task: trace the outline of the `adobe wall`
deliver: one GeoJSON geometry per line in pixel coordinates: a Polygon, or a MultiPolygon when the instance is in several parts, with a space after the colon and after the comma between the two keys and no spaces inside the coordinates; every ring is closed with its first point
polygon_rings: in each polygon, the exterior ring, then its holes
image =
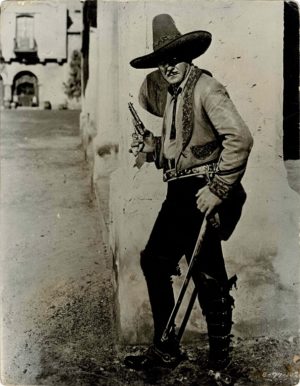
{"type": "MultiPolygon", "coordinates": [[[[161,121],[142,110],[137,101],[138,90],[148,70],[134,70],[128,64],[131,59],[152,51],[152,39],[151,22],[154,15],[161,13],[170,13],[182,33],[198,29],[209,30],[213,36],[213,42],[207,53],[195,61],[197,66],[210,70],[227,88],[234,102],[253,134],[254,144],[247,171],[243,181],[248,197],[240,224],[231,239],[223,245],[229,275],[236,273],[239,279],[238,291],[233,293],[236,300],[234,334],[244,336],[267,334],[299,333],[299,262],[298,229],[299,197],[288,185],[282,155],[282,102],[283,80],[282,56],[283,24],[283,2],[267,1],[220,1],[144,3],[139,2],[119,3],[99,3],[98,25],[100,25],[98,49],[106,55],[99,54],[98,97],[97,102],[99,143],[106,143],[119,146],[119,167],[110,177],[110,241],[117,267],[119,308],[122,339],[128,342],[144,342],[151,338],[152,323],[146,288],[139,264],[139,254],[144,246],[164,196],[166,187],[162,182],[161,174],[152,164],[144,164],[141,169],[134,167],[134,159],[128,152],[132,127],[127,107],[128,100],[133,102],[148,128],[159,134],[161,121]]],[[[205,331],[205,324],[197,305],[188,328],[189,334],[205,331]]],[[[175,278],[176,292],[182,280],[175,278]]],[[[103,163],[95,166],[95,173],[101,170],[103,163]]]]}

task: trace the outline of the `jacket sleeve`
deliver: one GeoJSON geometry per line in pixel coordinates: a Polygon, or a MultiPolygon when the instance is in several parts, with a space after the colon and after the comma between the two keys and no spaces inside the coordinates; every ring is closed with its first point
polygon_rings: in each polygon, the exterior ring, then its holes
{"type": "Polygon", "coordinates": [[[155,147],[154,151],[150,153],[146,153],[146,161],[149,162],[154,162],[154,163],[157,168],[157,169],[161,169],[163,166],[162,167],[161,156],[161,136],[156,136],[155,139],[155,147]]]}
{"type": "Polygon", "coordinates": [[[236,109],[227,92],[224,86],[222,85],[213,78],[210,78],[201,94],[202,105],[213,126],[217,132],[217,134],[222,143],[222,150],[220,154],[217,171],[209,186],[210,190],[216,195],[222,199],[226,199],[234,185],[240,181],[245,171],[249,154],[253,144],[253,140],[250,131],[236,109]]]}

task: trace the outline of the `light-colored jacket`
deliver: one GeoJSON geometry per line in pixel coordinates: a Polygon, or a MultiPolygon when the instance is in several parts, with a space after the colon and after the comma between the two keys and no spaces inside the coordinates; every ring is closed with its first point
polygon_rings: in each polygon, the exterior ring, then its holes
{"type": "MultiPolygon", "coordinates": [[[[175,160],[177,172],[193,167],[217,161],[218,169],[210,185],[210,190],[221,198],[226,198],[231,190],[241,179],[245,171],[248,158],[253,142],[252,137],[248,128],[236,109],[224,86],[214,78],[202,72],[199,78],[192,89],[185,87],[183,91],[183,96],[178,106],[176,118],[176,153],[175,160]]],[[[157,138],[157,145],[155,155],[155,163],[158,168],[163,168],[163,147],[165,136],[165,125],[163,124],[162,136],[157,138]]],[[[168,92],[166,106],[170,103],[171,96],[168,92]]],[[[192,75],[196,68],[192,68],[190,75],[192,75]]]]}

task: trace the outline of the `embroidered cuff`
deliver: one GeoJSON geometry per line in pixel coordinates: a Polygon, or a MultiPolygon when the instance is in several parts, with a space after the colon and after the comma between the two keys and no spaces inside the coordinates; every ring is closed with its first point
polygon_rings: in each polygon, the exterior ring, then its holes
{"type": "Polygon", "coordinates": [[[229,195],[232,188],[232,186],[227,184],[224,182],[220,180],[215,177],[211,183],[210,182],[209,187],[210,191],[221,199],[223,200],[228,198],[229,195]]]}

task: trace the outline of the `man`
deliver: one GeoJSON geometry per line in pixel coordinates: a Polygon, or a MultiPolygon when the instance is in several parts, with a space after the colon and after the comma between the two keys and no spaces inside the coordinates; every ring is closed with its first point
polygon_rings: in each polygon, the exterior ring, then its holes
{"type": "MultiPolygon", "coordinates": [[[[252,144],[252,138],[250,132],[231,101],[224,87],[207,72],[199,69],[192,64],[192,60],[205,52],[211,43],[211,33],[204,31],[196,31],[182,35],[177,29],[173,20],[168,14],[157,15],[153,20],[153,53],[132,60],[130,64],[135,68],[158,68],[163,78],[169,84],[163,119],[162,135],[158,138],[148,131],[143,136],[133,135],[132,150],[135,154],[142,152],[147,153],[148,161],[152,158],[158,168],[163,168],[164,179],[168,184],[167,196],[159,213],[148,242],[141,254],[141,265],[147,284],[154,324],[154,334],[153,345],[142,355],[125,357],[126,366],[139,370],[158,365],[172,367],[177,365],[183,358],[174,330],[166,341],[160,340],[174,305],[174,299],[171,276],[178,274],[178,262],[184,254],[190,260],[204,216],[208,219],[208,226],[193,278],[199,290],[198,298],[207,322],[210,348],[209,359],[211,368],[220,369],[228,366],[233,300],[229,293],[231,286],[228,280],[221,248],[221,238],[228,239],[240,215],[245,196],[240,181],[245,171],[247,161],[252,144]]],[[[142,88],[142,93],[147,100],[150,93],[147,87],[142,88]]]]}

